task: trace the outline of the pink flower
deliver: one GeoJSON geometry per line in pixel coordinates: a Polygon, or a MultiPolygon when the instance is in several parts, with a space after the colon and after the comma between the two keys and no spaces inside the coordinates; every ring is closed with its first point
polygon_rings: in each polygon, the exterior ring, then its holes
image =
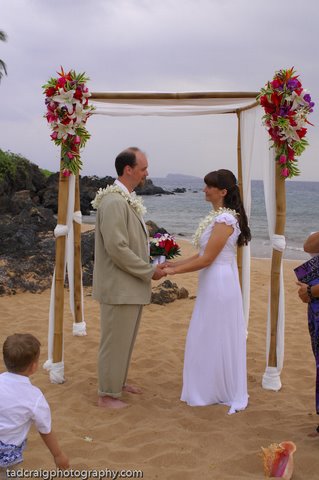
{"type": "Polygon", "coordinates": [[[74,158],[74,155],[69,151],[68,153],[67,151],[67,156],[70,160],[74,158]]]}
{"type": "Polygon", "coordinates": [[[71,173],[69,170],[65,169],[62,170],[62,174],[64,177],[68,177],[72,174],[71,173]]]}
{"type": "Polygon", "coordinates": [[[279,158],[279,164],[286,164],[287,159],[286,155],[282,154],[279,158]]]}
{"type": "Polygon", "coordinates": [[[56,122],[58,119],[57,115],[48,111],[46,115],[47,120],[49,123],[56,122]]]}
{"type": "Polygon", "coordinates": [[[281,175],[286,178],[289,176],[289,172],[288,168],[283,168],[281,171],[281,175]]]}
{"type": "Polygon", "coordinates": [[[68,80],[64,77],[59,77],[61,78],[58,78],[57,82],[57,86],[61,88],[63,88],[65,85],[67,81],[68,80]]]}
{"type": "Polygon", "coordinates": [[[55,130],[50,136],[52,140],[56,140],[58,136],[58,134],[55,130]]]}
{"type": "Polygon", "coordinates": [[[80,144],[81,143],[81,139],[80,136],[76,135],[74,141],[75,144],[80,144]]]}

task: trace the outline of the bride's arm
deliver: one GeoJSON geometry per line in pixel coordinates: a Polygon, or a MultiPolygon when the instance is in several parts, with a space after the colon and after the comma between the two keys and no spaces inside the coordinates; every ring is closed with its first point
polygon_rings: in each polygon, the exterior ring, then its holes
{"type": "Polygon", "coordinates": [[[165,266],[172,267],[174,267],[184,265],[190,262],[191,262],[199,256],[199,254],[195,254],[194,256],[182,260],[174,261],[169,261],[165,262],[165,266]]]}
{"type": "Polygon", "coordinates": [[[168,274],[177,274],[191,272],[199,270],[208,266],[212,263],[224,247],[229,237],[233,232],[233,227],[229,226],[224,223],[215,223],[213,230],[204,252],[202,256],[197,255],[188,259],[188,261],[183,264],[164,267],[163,271],[168,274]]]}

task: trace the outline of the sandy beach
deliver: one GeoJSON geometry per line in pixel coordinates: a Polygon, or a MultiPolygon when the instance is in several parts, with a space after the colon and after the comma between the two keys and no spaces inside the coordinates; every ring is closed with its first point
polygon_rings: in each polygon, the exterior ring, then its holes
{"type": "MultiPolygon", "coordinates": [[[[143,395],[124,394],[124,399],[130,403],[130,407],[116,412],[96,407],[97,391],[96,361],[99,339],[99,306],[92,298],[90,289],[85,290],[85,317],[88,335],[84,337],[72,337],[72,321],[69,306],[65,305],[64,329],[66,382],[61,385],[51,385],[47,372],[41,368],[32,378],[32,382],[42,389],[52,409],[53,427],[63,448],[70,458],[71,468],[78,470],[110,469],[115,470],[142,470],[144,479],[191,480],[264,479],[260,447],[290,439],[296,443],[294,480],[309,480],[318,478],[319,462],[318,455],[319,439],[306,436],[317,426],[314,403],[315,365],[310,346],[305,307],[298,298],[293,269],[301,262],[286,260],[284,264],[286,311],[285,358],[281,378],[283,386],[280,392],[265,391],[260,385],[266,364],[266,319],[270,266],[269,259],[253,259],[251,278],[251,310],[248,343],[248,385],[250,400],[247,410],[231,416],[227,415],[228,408],[220,405],[204,407],[190,407],[179,401],[181,389],[184,343],[196,293],[197,273],[174,276],[173,281],[189,290],[190,297],[165,306],[151,305],[145,307],[129,374],[129,381],[143,388],[143,395]]],[[[34,333],[42,343],[41,366],[47,358],[47,329],[50,291],[39,294],[24,293],[0,298],[1,324],[1,345],[8,334],[18,332],[34,333]]],[[[54,469],[53,460],[36,431],[32,428],[28,441],[23,469],[54,469]]],[[[192,253],[194,248],[183,240],[182,245],[183,256],[192,253]]],[[[128,471],[127,478],[134,478],[128,471]]],[[[4,370],[1,358],[0,369],[4,370]]]]}

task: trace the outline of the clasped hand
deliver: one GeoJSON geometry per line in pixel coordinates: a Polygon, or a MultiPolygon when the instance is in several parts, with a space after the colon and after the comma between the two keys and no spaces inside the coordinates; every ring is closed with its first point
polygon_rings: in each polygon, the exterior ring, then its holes
{"type": "Polygon", "coordinates": [[[154,280],[158,280],[167,275],[167,274],[164,270],[164,265],[166,264],[161,264],[157,265],[155,270],[154,271],[152,278],[154,280]]]}
{"type": "Polygon", "coordinates": [[[165,263],[159,264],[157,265],[152,278],[154,280],[158,280],[165,276],[175,274],[175,270],[173,266],[175,264],[174,263],[167,261],[165,263]]]}
{"type": "Polygon", "coordinates": [[[163,269],[166,275],[172,275],[176,273],[175,270],[174,266],[174,262],[166,261],[166,262],[161,265],[163,265],[163,269]]]}

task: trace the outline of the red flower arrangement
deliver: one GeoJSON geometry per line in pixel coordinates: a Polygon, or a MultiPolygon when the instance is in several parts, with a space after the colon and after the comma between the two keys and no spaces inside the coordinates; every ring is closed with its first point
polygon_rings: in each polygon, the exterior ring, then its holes
{"type": "Polygon", "coordinates": [[[84,73],[78,74],[71,70],[66,74],[61,66],[61,72],[58,72],[59,78],[52,78],[43,86],[47,111],[45,116],[52,130],[51,138],[57,146],[61,146],[61,168],[63,176],[68,176],[72,173],[76,175],[82,167],[79,151],[90,137],[90,135],[85,127],[85,123],[94,110],[93,106],[88,105],[89,91],[85,84],[88,79],[84,73]]]}
{"type": "Polygon", "coordinates": [[[313,111],[314,104],[311,100],[310,94],[303,88],[298,76],[293,68],[286,70],[281,70],[275,73],[272,81],[267,83],[261,90],[257,98],[260,104],[264,109],[263,123],[266,127],[273,142],[272,147],[275,148],[276,155],[276,159],[281,169],[281,176],[285,178],[299,175],[300,172],[297,166],[297,161],[296,157],[300,156],[308,144],[305,136],[307,132],[306,124],[312,125],[307,118],[309,113],[313,111]]]}
{"type": "Polygon", "coordinates": [[[175,256],[180,255],[180,247],[175,241],[174,237],[167,233],[156,233],[150,240],[150,253],[151,257],[158,256],[164,256],[168,259],[174,258],[175,256]]]}

